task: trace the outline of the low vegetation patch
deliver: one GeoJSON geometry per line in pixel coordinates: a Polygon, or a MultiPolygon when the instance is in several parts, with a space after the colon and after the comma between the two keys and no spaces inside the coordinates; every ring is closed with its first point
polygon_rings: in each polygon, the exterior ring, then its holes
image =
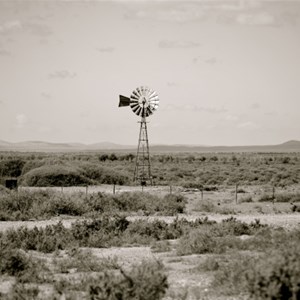
{"type": "Polygon", "coordinates": [[[0,274],[3,274],[15,277],[15,282],[6,294],[0,294],[0,297],[4,299],[39,299],[45,297],[43,293],[43,285],[47,284],[47,299],[58,299],[62,297],[69,299],[146,299],[162,299],[168,287],[167,276],[165,272],[164,267],[159,261],[144,261],[138,264],[134,264],[129,268],[123,269],[119,264],[116,259],[104,258],[97,258],[87,249],[82,250],[78,248],[73,248],[66,252],[57,252],[47,264],[52,267],[46,266],[46,261],[29,254],[26,251],[10,248],[0,248],[0,274]]]}
{"type": "Polygon", "coordinates": [[[232,249],[242,250],[247,248],[247,247],[244,241],[240,239],[240,236],[245,235],[253,235],[267,226],[262,224],[257,220],[249,224],[239,221],[233,217],[224,220],[222,222],[209,225],[207,225],[184,232],[183,236],[179,240],[177,247],[177,251],[178,255],[213,253],[225,253],[227,250],[232,249]]]}
{"type": "Polygon", "coordinates": [[[220,214],[229,215],[235,215],[236,213],[236,211],[232,208],[226,207],[224,206],[220,203],[217,205],[208,200],[204,200],[196,203],[193,209],[194,211],[198,211],[203,212],[220,214]]]}
{"type": "Polygon", "coordinates": [[[161,299],[165,294],[168,287],[167,277],[162,264],[158,262],[150,262],[144,261],[139,265],[133,266],[130,271],[126,271],[121,268],[119,269],[120,273],[105,273],[103,277],[97,282],[94,281],[89,287],[89,293],[90,299],[110,299],[115,300],[122,299],[126,300],[137,299],[144,300],[161,299]]]}
{"type": "Polygon", "coordinates": [[[296,202],[300,202],[300,193],[277,193],[279,194],[275,194],[274,197],[270,194],[264,194],[257,200],[260,202],[289,202],[291,203],[296,202]]]}
{"type": "Polygon", "coordinates": [[[149,222],[144,220],[140,220],[129,222],[125,217],[119,216],[104,216],[98,219],[90,220],[78,221],[72,224],[71,228],[64,227],[61,222],[44,227],[30,229],[23,227],[16,229],[12,229],[0,234],[0,244],[9,246],[15,249],[34,250],[46,253],[50,253],[57,250],[70,249],[74,247],[95,247],[99,248],[115,246],[130,245],[149,245],[155,241],[174,239],[178,238],[191,228],[206,226],[214,223],[206,219],[198,219],[192,222],[180,219],[176,219],[170,224],[163,221],[159,221],[149,222]]]}
{"type": "Polygon", "coordinates": [[[91,184],[115,184],[122,185],[129,182],[129,176],[124,172],[117,172],[109,168],[97,164],[85,163],[74,163],[64,162],[59,164],[46,162],[40,166],[40,163],[35,166],[35,165],[31,163],[32,169],[29,169],[29,164],[24,166],[29,170],[27,172],[23,172],[20,181],[21,184],[27,186],[47,187],[56,186],[79,186],[91,184]]]}
{"type": "Polygon", "coordinates": [[[147,215],[155,214],[158,215],[175,215],[179,213],[183,213],[187,202],[186,198],[180,195],[172,194],[161,197],[152,195],[147,193],[137,192],[130,193],[128,192],[115,195],[100,193],[87,195],[83,193],[65,194],[58,192],[40,190],[33,192],[23,191],[6,193],[0,195],[0,220],[4,221],[11,220],[47,219],[51,217],[60,215],[83,216],[87,216],[103,214],[112,214],[122,212],[136,212],[147,215]]]}

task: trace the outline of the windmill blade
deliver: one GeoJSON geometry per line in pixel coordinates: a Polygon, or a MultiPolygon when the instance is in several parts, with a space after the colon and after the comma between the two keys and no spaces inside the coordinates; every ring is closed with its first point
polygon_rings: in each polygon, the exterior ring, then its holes
{"type": "Polygon", "coordinates": [[[152,109],[151,111],[150,105],[148,108],[147,106],[146,113],[147,117],[148,116],[153,114],[152,109]]]}
{"type": "Polygon", "coordinates": [[[119,96],[119,107],[128,106],[129,106],[130,102],[130,98],[120,95],[119,96]]]}
{"type": "Polygon", "coordinates": [[[137,90],[134,90],[132,93],[131,97],[135,97],[137,99],[141,98],[140,97],[140,95],[137,90]]]}
{"type": "Polygon", "coordinates": [[[138,100],[134,99],[131,99],[130,102],[130,106],[134,105],[139,104],[138,100]]]}
{"type": "Polygon", "coordinates": [[[139,99],[139,95],[136,94],[138,93],[132,93],[132,96],[131,94],[130,99],[138,100],[139,99]]]}
{"type": "Polygon", "coordinates": [[[139,116],[141,116],[142,107],[138,106],[138,109],[134,112],[139,116]]]}
{"type": "Polygon", "coordinates": [[[138,109],[139,108],[141,107],[137,104],[138,105],[131,106],[132,109],[134,113],[136,113],[138,109]]]}
{"type": "Polygon", "coordinates": [[[139,103],[137,102],[131,102],[130,105],[131,109],[132,108],[136,106],[139,106],[139,103]]]}

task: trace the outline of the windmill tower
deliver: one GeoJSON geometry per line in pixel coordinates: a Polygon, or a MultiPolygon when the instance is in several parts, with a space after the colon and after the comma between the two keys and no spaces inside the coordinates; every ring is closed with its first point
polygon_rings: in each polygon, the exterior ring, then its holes
{"type": "Polygon", "coordinates": [[[119,107],[130,106],[133,112],[141,118],[140,122],[140,128],[137,151],[135,168],[134,175],[134,181],[139,182],[143,185],[146,185],[148,181],[152,186],[152,179],[150,159],[148,138],[147,127],[147,123],[146,118],[153,114],[154,111],[157,110],[159,104],[159,100],[156,92],[149,88],[144,86],[135,89],[131,94],[130,98],[120,95],[119,98],[119,107]]]}

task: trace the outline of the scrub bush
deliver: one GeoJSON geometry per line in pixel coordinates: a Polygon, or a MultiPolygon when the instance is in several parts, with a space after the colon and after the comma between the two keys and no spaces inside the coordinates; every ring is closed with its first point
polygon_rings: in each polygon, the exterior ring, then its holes
{"type": "Polygon", "coordinates": [[[300,299],[300,249],[299,244],[290,244],[279,250],[275,250],[258,259],[251,269],[247,272],[248,290],[253,299],[288,300],[300,299]]]}
{"type": "Polygon", "coordinates": [[[167,277],[162,264],[156,261],[152,262],[147,262],[145,261],[138,265],[133,266],[130,271],[124,271],[121,267],[119,273],[110,273],[106,272],[100,280],[91,284],[89,288],[89,295],[90,299],[107,300],[105,299],[116,300],[120,299],[127,300],[135,299],[138,300],[145,300],[162,299],[165,294],[168,287],[167,277]]]}
{"type": "Polygon", "coordinates": [[[93,183],[89,178],[85,177],[80,169],[74,166],[58,165],[45,165],[38,168],[32,170],[22,176],[22,185],[43,187],[52,186],[77,186],[89,184],[93,183]]]}

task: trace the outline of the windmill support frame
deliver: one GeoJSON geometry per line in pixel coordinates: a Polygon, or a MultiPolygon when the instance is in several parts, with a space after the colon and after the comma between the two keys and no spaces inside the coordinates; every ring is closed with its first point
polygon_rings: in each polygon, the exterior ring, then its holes
{"type": "Polygon", "coordinates": [[[151,170],[150,154],[149,149],[147,126],[146,118],[142,117],[140,122],[139,120],[140,126],[138,145],[136,159],[135,169],[134,174],[134,181],[136,182],[140,182],[142,186],[148,185],[146,184],[149,182],[151,186],[153,184],[151,170]]]}

